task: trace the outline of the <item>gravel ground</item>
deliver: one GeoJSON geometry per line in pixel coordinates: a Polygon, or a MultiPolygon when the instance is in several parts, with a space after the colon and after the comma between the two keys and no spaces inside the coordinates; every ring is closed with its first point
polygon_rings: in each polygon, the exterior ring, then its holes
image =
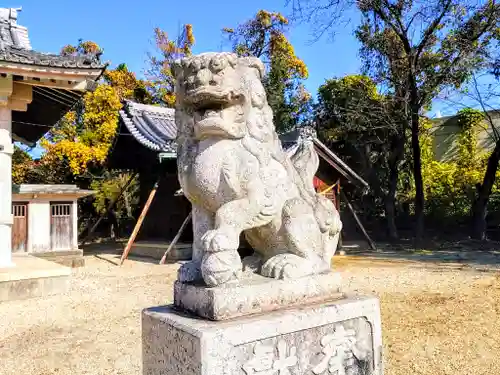
{"type": "MultiPolygon", "coordinates": [[[[174,264],[164,266],[137,260],[128,260],[121,268],[111,263],[117,259],[113,254],[100,257],[86,256],[86,267],[75,270],[68,293],[47,298],[0,303],[0,374],[58,375],[105,374],[141,375],[141,346],[140,313],[143,308],[168,303],[172,298],[172,283],[178,266],[174,264]]],[[[343,275],[346,290],[375,294],[381,297],[382,307],[386,375],[427,374],[431,375],[450,374],[500,374],[499,342],[500,326],[497,315],[500,311],[500,281],[496,273],[475,271],[452,265],[440,266],[431,263],[403,262],[346,257],[337,257],[337,268],[343,275]]]]}

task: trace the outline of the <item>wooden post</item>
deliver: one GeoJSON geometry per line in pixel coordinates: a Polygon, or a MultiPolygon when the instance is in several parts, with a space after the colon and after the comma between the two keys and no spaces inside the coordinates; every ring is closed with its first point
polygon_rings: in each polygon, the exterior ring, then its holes
{"type": "MultiPolygon", "coordinates": [[[[111,201],[105,211],[100,216],[97,221],[92,227],[86,237],[81,241],[80,246],[83,246],[88,239],[89,239],[104,217],[115,205],[120,198],[126,190],[134,178],[137,174],[137,172],[133,172],[135,173],[132,173],[129,179],[126,183],[122,188],[118,195],[111,201]]],[[[85,230],[81,232],[84,234],[85,230]]],[[[89,227],[87,226],[86,230],[89,227]]]]}
{"type": "Polygon", "coordinates": [[[159,180],[157,180],[147,200],[139,218],[130,237],[120,260],[120,265],[122,265],[124,261],[127,257],[129,253],[137,235],[142,225],[144,219],[148,211],[156,193],[159,185],[159,180]]]}
{"type": "Polygon", "coordinates": [[[338,183],[338,180],[337,182],[321,191],[322,192],[319,192],[320,195],[324,195],[331,191],[332,189],[336,188],[336,187],[338,183]]]}
{"type": "Polygon", "coordinates": [[[192,216],[192,211],[191,211],[182,224],[179,230],[167,249],[162,258],[161,259],[159,264],[163,264],[167,261],[166,260],[168,254],[178,241],[183,232],[185,228],[189,222],[192,216]]]}
{"type": "Polygon", "coordinates": [[[369,244],[372,250],[376,250],[376,247],[374,243],[369,236],[361,222],[359,218],[355,212],[351,204],[345,195],[343,191],[341,191],[340,194],[345,201],[351,213],[353,214],[354,218],[362,232],[369,244]]]}

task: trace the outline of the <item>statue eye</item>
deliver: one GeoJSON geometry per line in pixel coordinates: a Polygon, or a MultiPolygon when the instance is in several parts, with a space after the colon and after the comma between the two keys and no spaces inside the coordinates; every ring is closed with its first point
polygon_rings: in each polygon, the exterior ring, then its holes
{"type": "Polygon", "coordinates": [[[219,57],[214,57],[210,62],[210,69],[214,72],[216,73],[222,70],[226,67],[228,63],[227,59],[221,56],[217,56],[219,57]]]}
{"type": "Polygon", "coordinates": [[[195,73],[201,69],[201,61],[200,63],[199,59],[193,59],[189,65],[189,70],[194,73],[195,73]]]}

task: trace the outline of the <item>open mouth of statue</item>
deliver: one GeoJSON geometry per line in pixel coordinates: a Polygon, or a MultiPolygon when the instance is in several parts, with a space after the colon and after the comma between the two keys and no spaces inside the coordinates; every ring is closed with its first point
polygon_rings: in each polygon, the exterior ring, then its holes
{"type": "Polygon", "coordinates": [[[215,110],[220,110],[225,107],[233,105],[241,101],[242,96],[236,93],[232,90],[224,90],[211,86],[204,86],[187,91],[185,100],[191,104],[194,107],[196,111],[204,111],[212,109],[215,110]]]}
{"type": "Polygon", "coordinates": [[[196,124],[204,123],[213,121],[217,121],[221,119],[221,113],[224,107],[220,105],[210,105],[212,106],[200,107],[196,108],[194,115],[194,119],[196,124]]]}
{"type": "Polygon", "coordinates": [[[194,119],[195,135],[200,139],[212,136],[221,136],[231,138],[238,138],[242,136],[240,126],[244,116],[242,104],[243,96],[237,94],[233,91],[217,89],[213,87],[203,87],[188,91],[185,98],[190,104],[194,110],[194,119]]]}

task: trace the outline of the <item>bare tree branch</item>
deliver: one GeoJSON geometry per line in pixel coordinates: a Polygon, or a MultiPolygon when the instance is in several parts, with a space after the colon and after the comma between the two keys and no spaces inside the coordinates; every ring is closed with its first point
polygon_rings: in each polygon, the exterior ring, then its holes
{"type": "Polygon", "coordinates": [[[415,63],[417,63],[421,53],[426,46],[430,38],[436,30],[439,25],[442,21],[445,16],[448,12],[454,0],[445,0],[445,4],[442,6],[442,10],[438,17],[436,17],[434,21],[427,27],[420,42],[416,48],[415,63]]]}
{"type": "Polygon", "coordinates": [[[312,39],[309,43],[315,43],[328,33],[332,38],[335,34],[337,27],[346,25],[351,21],[347,15],[347,11],[355,6],[357,0],[285,0],[285,6],[291,8],[292,13],[290,17],[295,23],[307,23],[312,25],[312,39]]]}

